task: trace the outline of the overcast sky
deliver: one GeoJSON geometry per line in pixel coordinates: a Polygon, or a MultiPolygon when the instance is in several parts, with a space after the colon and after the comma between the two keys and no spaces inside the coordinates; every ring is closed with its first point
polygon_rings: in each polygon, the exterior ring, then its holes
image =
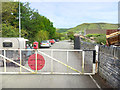
{"type": "Polygon", "coordinates": [[[114,2],[110,1],[112,2],[30,2],[30,7],[33,8],[38,9],[39,13],[44,16],[45,16],[52,21],[55,27],[58,28],[71,28],[83,23],[91,23],[102,22],[113,23],[117,23],[118,21],[118,2],[114,2]]]}

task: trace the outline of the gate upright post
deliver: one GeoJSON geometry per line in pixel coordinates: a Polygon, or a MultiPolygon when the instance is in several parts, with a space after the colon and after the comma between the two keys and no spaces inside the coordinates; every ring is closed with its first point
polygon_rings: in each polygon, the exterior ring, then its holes
{"type": "Polygon", "coordinates": [[[36,63],[36,74],[37,72],[37,49],[35,49],[35,57],[36,61],[35,59],[36,63]]]}
{"type": "MultiPolygon", "coordinates": [[[[68,49],[67,52],[67,66],[68,64],[68,59],[69,61],[68,57],[69,53],[68,55],[68,49]]],[[[67,73],[68,71],[68,66],[67,68],[67,73]]]]}
{"type": "MultiPolygon", "coordinates": [[[[22,52],[21,54],[21,48],[20,51],[20,66],[22,62],[21,63],[22,57],[21,56],[22,52]]],[[[21,72],[21,65],[20,67],[20,74],[21,72]]],[[[18,52],[19,52],[19,51],[18,50],[18,52]]]]}
{"type": "MultiPolygon", "coordinates": [[[[53,59],[51,59],[51,74],[53,74],[53,59]]],[[[51,50],[51,57],[53,57],[53,50],[51,50]]]]}
{"type": "MultiPolygon", "coordinates": [[[[4,73],[5,71],[6,73],[6,61],[4,57],[4,73]]],[[[6,51],[4,49],[4,56],[5,58],[6,56],[6,51]]]]}
{"type": "Polygon", "coordinates": [[[85,51],[83,51],[82,54],[82,73],[84,73],[84,69],[85,57],[85,51]]]}
{"type": "Polygon", "coordinates": [[[99,45],[97,45],[95,46],[96,54],[96,74],[98,71],[98,66],[99,54],[99,45]]]}

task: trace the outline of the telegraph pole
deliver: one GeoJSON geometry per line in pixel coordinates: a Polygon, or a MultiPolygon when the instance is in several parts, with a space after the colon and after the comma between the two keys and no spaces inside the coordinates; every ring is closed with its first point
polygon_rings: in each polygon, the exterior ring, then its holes
{"type": "Polygon", "coordinates": [[[20,0],[19,1],[19,38],[21,38],[21,20],[20,13],[21,15],[20,10],[20,0]]]}

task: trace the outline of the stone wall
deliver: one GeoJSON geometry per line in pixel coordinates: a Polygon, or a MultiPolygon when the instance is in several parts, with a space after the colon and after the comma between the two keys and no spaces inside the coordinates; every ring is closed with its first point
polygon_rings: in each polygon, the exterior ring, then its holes
{"type": "MultiPolygon", "coordinates": [[[[109,47],[101,45],[99,45],[99,67],[98,71],[99,75],[107,81],[112,87],[116,88],[120,88],[120,47],[111,47],[113,46],[109,47]]],[[[95,49],[95,46],[96,44],[89,43],[85,42],[81,42],[80,49],[95,49]]],[[[86,57],[89,58],[91,57],[86,57]]]]}

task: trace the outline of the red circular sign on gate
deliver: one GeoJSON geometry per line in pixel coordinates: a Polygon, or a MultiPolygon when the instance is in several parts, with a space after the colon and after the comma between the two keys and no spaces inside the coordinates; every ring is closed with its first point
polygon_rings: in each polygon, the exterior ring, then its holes
{"type": "MultiPolygon", "coordinates": [[[[32,70],[36,70],[36,57],[35,59],[36,55],[34,54],[30,56],[28,60],[28,64],[29,66],[32,70]]],[[[38,54],[37,55],[37,70],[41,70],[44,66],[45,65],[45,61],[42,55],[38,54]]]]}

